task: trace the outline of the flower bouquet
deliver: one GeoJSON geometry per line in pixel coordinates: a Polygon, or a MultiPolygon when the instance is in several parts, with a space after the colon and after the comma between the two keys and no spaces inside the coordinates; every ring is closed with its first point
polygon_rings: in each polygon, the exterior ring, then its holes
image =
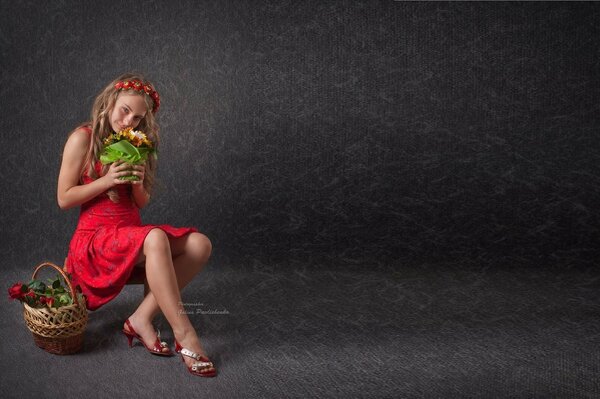
{"type": "Polygon", "coordinates": [[[74,288],[70,280],[70,276],[59,267],[49,262],[44,262],[37,267],[32,275],[32,279],[28,284],[18,283],[13,285],[8,291],[10,300],[18,299],[23,305],[23,313],[26,325],[32,333],[36,345],[48,352],[61,355],[74,353],[82,348],[84,334],[88,318],[85,297],[74,288]],[[48,285],[36,279],[36,275],[44,267],[52,267],[62,276],[62,280],[58,277],[50,280],[48,285]],[[62,283],[66,283],[68,290],[62,283]]]}
{"type": "MultiPolygon", "coordinates": [[[[58,309],[62,306],[68,306],[73,304],[73,298],[70,293],[66,290],[60,277],[57,274],[54,279],[49,279],[47,284],[39,280],[33,279],[27,284],[19,282],[13,285],[8,291],[9,295],[9,299],[14,300],[16,299],[34,308],[46,307],[58,309]]],[[[79,291],[77,294],[79,301],[84,301],[83,296],[79,291]]]]}
{"type": "MultiPolygon", "coordinates": [[[[100,160],[102,164],[110,164],[119,160],[126,162],[133,165],[142,164],[146,162],[149,156],[157,157],[156,151],[151,140],[142,132],[133,130],[131,126],[119,132],[109,135],[104,141],[104,146],[102,154],[100,156],[100,160]]],[[[121,180],[138,181],[139,177],[133,175],[120,177],[121,180]]]]}

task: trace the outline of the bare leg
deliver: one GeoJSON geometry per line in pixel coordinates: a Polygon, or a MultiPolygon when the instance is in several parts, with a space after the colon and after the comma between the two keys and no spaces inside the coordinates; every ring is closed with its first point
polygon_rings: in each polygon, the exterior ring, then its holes
{"type": "MultiPolygon", "coordinates": [[[[212,250],[212,246],[209,239],[201,233],[193,233],[186,236],[175,239],[169,239],[171,249],[173,258],[173,264],[177,278],[177,281],[180,292],[203,268],[207,262],[212,250]]],[[[157,301],[151,291],[144,299],[130,319],[141,319],[148,323],[148,329],[150,333],[149,339],[151,339],[154,333],[150,325],[152,320],[160,311],[157,301]]],[[[143,254],[139,260],[142,261],[146,259],[143,254]]]]}
{"type": "MultiPolygon", "coordinates": [[[[146,261],[146,272],[148,283],[152,292],[145,298],[140,306],[129,319],[140,335],[152,337],[155,333],[151,332],[151,320],[160,308],[171,326],[175,336],[179,343],[197,353],[204,354],[198,337],[188,317],[183,311],[183,307],[181,302],[180,289],[187,284],[206,262],[210,254],[210,241],[203,235],[196,233],[188,235],[186,240],[182,240],[178,242],[170,242],[166,234],[161,229],[154,229],[148,234],[144,243],[143,254],[146,261]],[[183,251],[173,261],[171,247],[179,252],[183,245],[183,251]]],[[[186,358],[186,363],[191,364],[194,360],[186,358]]],[[[154,342],[151,338],[146,342],[154,342]]]]}

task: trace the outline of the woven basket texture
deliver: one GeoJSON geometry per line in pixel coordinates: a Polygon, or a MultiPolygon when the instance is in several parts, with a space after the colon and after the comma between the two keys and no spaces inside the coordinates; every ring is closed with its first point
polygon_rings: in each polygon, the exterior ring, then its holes
{"type": "Polygon", "coordinates": [[[74,301],[73,305],[63,306],[57,309],[48,307],[34,308],[23,302],[24,309],[23,313],[26,325],[33,334],[34,341],[37,346],[51,353],[58,354],[70,354],[75,353],[82,348],[84,335],[88,319],[88,313],[85,302],[85,298],[81,301],[77,296],[70,281],[67,276],[61,268],[49,262],[44,262],[37,267],[33,274],[32,279],[34,279],[41,268],[48,267],[57,270],[62,276],[69,288],[74,301]]]}

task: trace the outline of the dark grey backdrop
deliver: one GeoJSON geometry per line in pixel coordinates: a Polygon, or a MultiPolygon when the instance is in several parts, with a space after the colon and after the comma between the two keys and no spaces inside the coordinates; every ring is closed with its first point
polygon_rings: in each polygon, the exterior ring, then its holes
{"type": "Polygon", "coordinates": [[[407,3],[391,1],[181,1],[177,2],[109,1],[12,2],[0,1],[1,99],[0,115],[1,247],[5,261],[28,270],[41,259],[61,260],[77,220],[77,210],[59,211],[54,197],[62,147],[69,131],[87,118],[94,97],[109,80],[128,70],[144,72],[156,85],[164,100],[158,117],[163,130],[159,175],[164,186],[143,214],[145,221],[197,226],[214,240],[216,260],[230,261],[240,267],[277,261],[284,264],[389,265],[396,261],[474,259],[481,261],[525,262],[534,265],[587,263],[597,258],[599,185],[597,139],[600,97],[600,3],[407,3]]]}
{"type": "MultiPolygon", "coordinates": [[[[142,215],[147,222],[197,226],[211,237],[216,250],[207,270],[184,291],[184,302],[230,312],[226,315],[194,314],[192,320],[221,375],[212,381],[193,381],[177,359],[156,359],[138,347],[127,350],[119,328],[141,297],[141,287],[128,287],[110,304],[91,314],[83,352],[75,357],[56,357],[34,347],[17,304],[0,299],[0,389],[6,397],[142,396],[273,397],[368,397],[445,398],[598,397],[599,340],[598,211],[600,188],[597,129],[600,124],[600,3],[525,2],[265,1],[0,1],[0,270],[1,288],[24,279],[43,258],[61,263],[77,219],[77,210],[59,211],[54,198],[61,151],[69,131],[88,117],[93,98],[106,83],[125,70],[141,71],[154,81],[162,96],[160,170],[163,187],[142,215]]],[[[174,342],[169,327],[158,317],[165,341],[174,342]]]]}

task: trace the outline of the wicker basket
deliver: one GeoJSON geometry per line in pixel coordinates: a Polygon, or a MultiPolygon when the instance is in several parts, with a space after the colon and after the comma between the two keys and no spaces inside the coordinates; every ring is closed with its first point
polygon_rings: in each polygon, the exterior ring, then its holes
{"type": "Polygon", "coordinates": [[[33,308],[24,302],[24,318],[27,326],[32,333],[36,345],[50,353],[62,355],[71,354],[80,350],[83,345],[84,334],[88,318],[88,313],[86,308],[85,299],[80,301],[76,292],[73,287],[71,282],[63,270],[54,264],[45,262],[36,267],[31,279],[34,279],[41,268],[46,267],[51,267],[61,274],[69,289],[73,300],[73,305],[63,306],[57,309],[45,307],[39,308],[33,308]]]}

